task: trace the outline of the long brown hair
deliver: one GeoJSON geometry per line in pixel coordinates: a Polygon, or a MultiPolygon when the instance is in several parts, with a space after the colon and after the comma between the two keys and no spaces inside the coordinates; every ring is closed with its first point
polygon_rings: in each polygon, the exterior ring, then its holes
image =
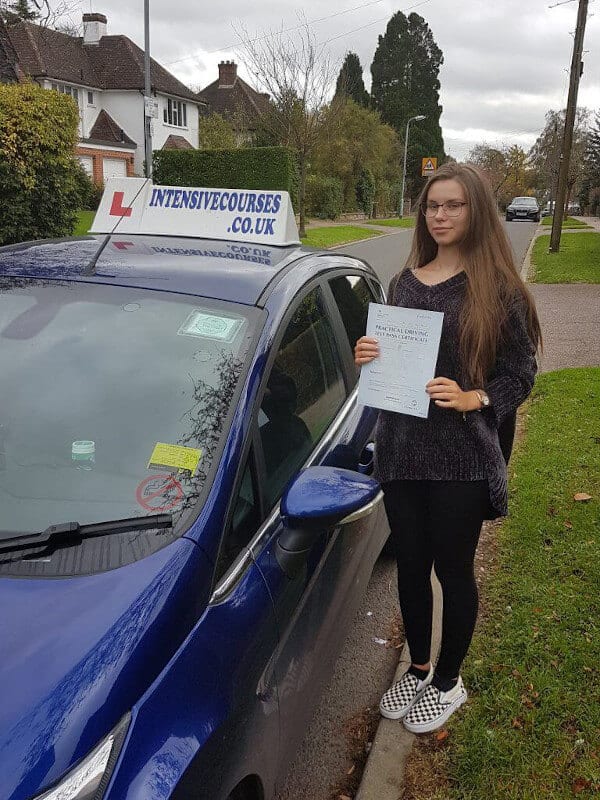
{"type": "MultiPolygon", "coordinates": [[[[509,241],[500,221],[495,200],[487,180],[474,166],[464,164],[450,163],[442,166],[427,182],[419,198],[419,209],[426,203],[429,190],[435,182],[452,179],[458,181],[465,191],[467,204],[464,211],[470,215],[467,233],[459,245],[462,267],[467,275],[467,292],[461,315],[460,360],[473,387],[481,387],[494,365],[498,346],[505,328],[509,307],[520,296],[526,307],[529,335],[536,349],[542,346],[541,330],[533,300],[517,270],[509,241]]],[[[415,232],[406,268],[419,268],[431,262],[437,255],[437,245],[428,230],[424,214],[419,210],[417,214],[415,232]]]]}

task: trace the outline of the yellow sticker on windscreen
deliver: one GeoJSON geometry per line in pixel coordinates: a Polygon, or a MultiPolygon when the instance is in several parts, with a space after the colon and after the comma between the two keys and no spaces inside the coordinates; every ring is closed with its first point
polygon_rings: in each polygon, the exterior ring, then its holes
{"type": "Polygon", "coordinates": [[[202,455],[202,450],[183,446],[158,442],[155,446],[147,466],[148,469],[153,468],[174,468],[180,470],[186,470],[193,474],[195,471],[202,455]]]}

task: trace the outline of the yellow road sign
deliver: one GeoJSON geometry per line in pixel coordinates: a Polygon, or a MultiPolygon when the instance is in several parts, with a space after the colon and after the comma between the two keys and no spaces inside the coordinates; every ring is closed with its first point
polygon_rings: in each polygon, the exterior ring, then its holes
{"type": "Polygon", "coordinates": [[[422,160],[422,176],[429,176],[435,173],[437,168],[437,157],[423,157],[422,160]]]}

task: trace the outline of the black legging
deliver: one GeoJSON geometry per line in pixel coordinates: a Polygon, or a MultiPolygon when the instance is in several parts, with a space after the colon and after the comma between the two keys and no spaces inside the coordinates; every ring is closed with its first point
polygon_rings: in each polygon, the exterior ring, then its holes
{"type": "Polygon", "coordinates": [[[488,481],[426,481],[396,480],[383,485],[385,505],[391,530],[390,541],[398,562],[398,591],[405,632],[413,663],[426,664],[431,656],[432,608],[431,569],[433,565],[443,593],[442,643],[436,670],[442,678],[456,678],[471,641],[478,611],[478,595],[473,568],[474,558],[482,524],[489,510],[488,481]]]}

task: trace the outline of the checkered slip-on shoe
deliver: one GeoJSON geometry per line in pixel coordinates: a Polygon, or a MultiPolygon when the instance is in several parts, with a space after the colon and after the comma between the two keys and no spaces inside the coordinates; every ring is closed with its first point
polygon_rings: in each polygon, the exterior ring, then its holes
{"type": "Polygon", "coordinates": [[[441,691],[433,685],[429,685],[419,699],[412,707],[403,722],[406,729],[413,733],[425,733],[434,731],[441,727],[448,719],[467,699],[467,693],[461,677],[459,676],[456,686],[446,692],[441,691]]]}
{"type": "Polygon", "coordinates": [[[380,702],[380,712],[383,717],[396,720],[404,718],[414,704],[423,694],[433,678],[434,669],[432,665],[426,678],[421,680],[411,673],[407,672],[385,692],[380,702]]]}

